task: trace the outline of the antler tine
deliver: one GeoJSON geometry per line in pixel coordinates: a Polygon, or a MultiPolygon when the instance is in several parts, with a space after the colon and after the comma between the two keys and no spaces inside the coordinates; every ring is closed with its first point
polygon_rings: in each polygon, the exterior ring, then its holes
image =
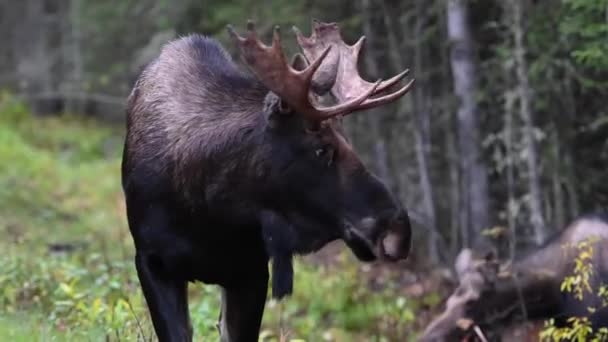
{"type": "Polygon", "coordinates": [[[234,39],[239,47],[243,58],[246,63],[259,80],[270,90],[282,98],[295,109],[299,109],[303,107],[303,103],[307,97],[307,86],[300,75],[288,65],[286,58],[282,50],[280,35],[280,28],[275,26],[273,32],[272,46],[268,46],[261,42],[257,34],[253,21],[248,21],[247,26],[248,33],[246,37],[242,37],[236,32],[232,26],[228,26],[228,30],[230,34],[234,39]]]}
{"type": "MultiPolygon", "coordinates": [[[[329,23],[313,22],[313,31],[310,37],[306,37],[296,28],[294,28],[298,42],[306,57],[311,59],[317,56],[321,47],[330,46],[334,46],[334,54],[338,54],[339,63],[336,81],[331,90],[331,92],[339,102],[349,101],[360,93],[365,92],[373,86],[373,83],[366,81],[359,75],[357,68],[357,64],[360,53],[364,45],[365,37],[361,37],[356,43],[351,46],[347,45],[343,40],[341,36],[339,27],[334,23],[329,23]]],[[[354,111],[371,108],[389,103],[398,99],[410,90],[414,82],[409,82],[408,84],[396,91],[387,95],[376,98],[370,98],[361,103],[359,107],[351,109],[354,111]]],[[[387,80],[383,81],[377,86],[371,96],[378,95],[391,88],[402,80],[408,74],[408,70],[404,70],[403,72],[387,80]]]]}
{"type": "Polygon", "coordinates": [[[293,31],[296,36],[296,39],[299,45],[305,44],[308,40],[296,26],[295,25],[291,27],[293,31]]]}
{"type": "MultiPolygon", "coordinates": [[[[384,96],[377,98],[370,98],[365,101],[358,107],[357,106],[357,110],[362,110],[380,106],[391,102],[399,98],[409,91],[415,82],[414,78],[412,80],[399,90],[384,96]]],[[[380,90],[376,90],[375,94],[381,91],[380,90]]],[[[382,83],[378,88],[382,87],[382,83]]]]}
{"type": "Polygon", "coordinates": [[[358,57],[360,53],[361,49],[362,50],[366,40],[366,36],[361,36],[357,41],[356,43],[351,46],[352,47],[353,55],[356,57],[358,57]]]}
{"type": "MultiPolygon", "coordinates": [[[[405,70],[398,74],[387,80],[383,80],[373,95],[377,95],[390,88],[394,85],[398,83],[409,74],[409,69],[405,69],[405,70]]],[[[354,44],[353,44],[351,48],[354,61],[354,66],[356,67],[358,63],[358,59],[361,52],[365,44],[366,38],[367,37],[363,36],[354,44]]],[[[361,81],[366,83],[371,85],[371,83],[364,80],[360,78],[361,81]]]]}
{"type": "Polygon", "coordinates": [[[314,74],[318,69],[329,53],[332,48],[331,46],[328,46],[319,57],[310,64],[305,70],[301,71],[301,73],[309,85],[311,81],[314,74]]]}
{"type": "Polygon", "coordinates": [[[228,24],[226,27],[229,34],[232,39],[240,43],[242,43],[245,39],[242,37],[237,33],[232,25],[228,24]]]}
{"type": "Polygon", "coordinates": [[[255,29],[255,23],[254,21],[249,19],[248,21],[247,19],[247,29],[250,33],[251,35],[256,36],[257,36],[257,33],[255,29]]]}
{"type": "MultiPolygon", "coordinates": [[[[395,76],[387,80],[382,81],[375,93],[373,95],[379,94],[397,84],[409,74],[409,69],[407,69],[395,76]]],[[[402,88],[402,89],[408,87],[412,82],[411,80],[407,85],[402,88]]]]}
{"type": "Polygon", "coordinates": [[[281,50],[282,48],[280,34],[280,28],[277,24],[273,29],[273,38],[271,47],[276,50],[281,50]]]}
{"type": "Polygon", "coordinates": [[[382,81],[378,80],[368,90],[356,98],[350,100],[346,102],[341,103],[331,107],[324,108],[322,115],[318,120],[325,120],[337,116],[342,115],[346,115],[355,111],[359,110],[360,106],[371,96],[372,96],[382,81]]]}

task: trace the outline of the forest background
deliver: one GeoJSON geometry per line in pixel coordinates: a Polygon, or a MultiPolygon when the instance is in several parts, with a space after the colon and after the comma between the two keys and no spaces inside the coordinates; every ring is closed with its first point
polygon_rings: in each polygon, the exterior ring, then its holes
{"type": "MultiPolygon", "coordinates": [[[[308,34],[311,18],[340,23],[345,41],[353,44],[362,34],[368,38],[359,68],[368,80],[386,78],[408,67],[416,81],[414,89],[399,102],[364,115],[351,115],[346,121],[348,133],[367,166],[388,183],[408,209],[415,228],[414,256],[404,265],[389,268],[358,264],[338,245],[298,264],[295,296],[284,303],[269,302],[264,331],[268,339],[288,333],[293,338],[339,340],[375,337],[390,340],[414,336],[442,300],[441,285],[424,286],[424,276],[435,270],[450,269],[458,252],[465,247],[496,248],[503,259],[512,259],[547,240],[579,215],[607,208],[608,108],[608,0],[402,0],[317,1],[313,0],[232,1],[206,0],[0,0],[0,31],[4,41],[0,53],[0,225],[3,254],[0,261],[0,338],[101,336],[113,339],[150,338],[151,330],[132,265],[133,250],[124,217],[119,179],[119,166],[124,130],[125,100],[141,68],[155,57],[167,41],[193,32],[216,37],[237,60],[238,55],[225,30],[227,23],[243,29],[246,19],[254,19],[267,40],[274,25],[282,26],[286,49],[291,53],[298,51],[290,27],[295,25],[308,34]]],[[[216,337],[217,300],[215,290],[193,286],[192,314],[199,337],[216,337]]]]}

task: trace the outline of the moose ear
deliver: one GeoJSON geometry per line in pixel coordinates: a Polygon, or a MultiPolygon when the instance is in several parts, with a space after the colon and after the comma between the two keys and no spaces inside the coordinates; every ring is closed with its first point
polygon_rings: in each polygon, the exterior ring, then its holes
{"type": "Polygon", "coordinates": [[[283,101],[280,97],[272,92],[269,92],[266,96],[264,100],[264,104],[263,111],[268,123],[271,128],[276,126],[280,120],[289,115],[292,114],[292,110],[287,103],[283,101]]]}
{"type": "MultiPolygon", "coordinates": [[[[312,80],[312,89],[314,93],[320,96],[327,94],[335,84],[338,70],[339,53],[334,55],[329,54],[329,59],[335,62],[323,63],[326,67],[317,70],[312,80]]],[[[291,67],[297,71],[301,71],[305,69],[309,66],[309,63],[305,56],[297,52],[293,57],[291,63],[291,67]]]]}

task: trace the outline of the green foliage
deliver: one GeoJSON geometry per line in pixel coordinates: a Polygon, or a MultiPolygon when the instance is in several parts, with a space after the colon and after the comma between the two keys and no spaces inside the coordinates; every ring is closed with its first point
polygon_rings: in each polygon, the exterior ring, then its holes
{"type": "MultiPolygon", "coordinates": [[[[575,245],[571,246],[563,246],[567,248],[575,249],[577,253],[574,262],[574,268],[572,274],[564,278],[560,287],[561,291],[567,294],[571,294],[575,299],[581,301],[587,296],[598,296],[602,299],[602,303],[600,307],[590,307],[586,309],[591,313],[606,306],[607,292],[606,286],[602,284],[596,289],[592,288],[591,280],[593,276],[593,262],[594,248],[598,238],[591,238],[582,241],[575,245]]],[[[590,320],[586,317],[568,317],[566,326],[560,327],[556,327],[554,318],[546,321],[544,328],[540,334],[540,338],[545,341],[576,341],[580,342],[591,341],[595,342],[604,341],[608,341],[608,328],[601,328],[596,331],[593,331],[590,320]]]]}
{"type": "Polygon", "coordinates": [[[72,1],[72,16],[71,23],[81,39],[81,47],[80,52],[83,66],[87,73],[83,75],[83,83],[77,86],[83,90],[93,92],[102,92],[108,94],[124,95],[130,90],[128,84],[135,73],[139,71],[132,63],[137,59],[140,49],[148,44],[156,32],[173,29],[177,9],[175,2],[167,0],[143,0],[139,1],[125,0],[109,0],[105,1],[87,0],[72,1]]]}
{"type": "Polygon", "coordinates": [[[569,326],[561,328],[556,328],[554,318],[545,323],[545,326],[539,337],[543,340],[558,341],[596,342],[607,341],[608,339],[608,328],[600,328],[597,332],[593,332],[589,319],[585,317],[571,317],[566,320],[569,326]]]}
{"type": "Polygon", "coordinates": [[[560,291],[568,293],[572,293],[574,297],[580,301],[582,301],[585,293],[593,293],[590,282],[590,279],[593,275],[593,265],[592,261],[593,255],[593,239],[581,241],[577,246],[573,246],[579,251],[575,260],[574,259],[575,265],[573,275],[565,277],[560,287],[560,291]]]}
{"type": "Polygon", "coordinates": [[[560,31],[568,37],[571,44],[573,44],[572,55],[579,64],[597,70],[608,70],[608,44],[606,44],[606,38],[608,35],[608,0],[563,0],[564,8],[564,17],[560,25],[560,31]]]}
{"type": "Polygon", "coordinates": [[[267,312],[266,322],[278,322],[278,331],[288,332],[291,337],[304,338],[311,341],[325,340],[348,340],[361,335],[361,327],[374,334],[378,339],[401,340],[411,335],[416,304],[399,294],[397,289],[389,287],[377,293],[371,292],[367,282],[355,280],[363,278],[361,271],[351,258],[342,255],[342,261],[330,267],[315,268],[300,262],[296,271],[295,290],[293,297],[283,303],[270,302],[268,307],[274,309],[267,312]]]}
{"type": "Polygon", "coordinates": [[[0,95],[0,205],[0,232],[6,237],[0,243],[3,253],[0,259],[0,336],[18,340],[36,337],[40,339],[81,340],[87,338],[149,335],[150,325],[146,318],[145,305],[137,287],[137,281],[128,252],[131,244],[124,221],[119,182],[119,149],[121,137],[112,130],[93,121],[71,118],[32,118],[24,105],[6,93],[0,95]],[[14,320],[22,321],[24,326],[41,326],[35,329],[14,329],[14,320]],[[63,248],[68,249],[69,253],[58,251],[63,248]]]}
{"type": "Polygon", "coordinates": [[[89,255],[81,255],[72,257],[64,256],[55,256],[41,260],[18,256],[0,260],[0,267],[6,271],[0,281],[0,286],[4,289],[0,301],[5,313],[12,314],[30,311],[43,313],[48,316],[47,321],[53,328],[70,336],[85,338],[92,329],[109,336],[126,336],[138,331],[135,309],[142,316],[144,307],[140,297],[131,296],[132,288],[136,281],[129,269],[132,265],[123,261],[106,261],[102,255],[94,253],[89,255]],[[137,303],[131,303],[135,298],[137,303]]]}

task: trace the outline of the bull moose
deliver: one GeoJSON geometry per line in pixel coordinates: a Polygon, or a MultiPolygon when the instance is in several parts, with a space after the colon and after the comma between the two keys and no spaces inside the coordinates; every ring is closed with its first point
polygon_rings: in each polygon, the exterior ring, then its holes
{"type": "Polygon", "coordinates": [[[554,318],[557,325],[563,325],[570,316],[587,317],[596,333],[600,327],[608,327],[608,310],[601,298],[594,293],[585,292],[583,298],[576,298],[570,293],[565,293],[560,288],[564,278],[573,273],[575,260],[580,250],[576,247],[584,241],[592,246],[593,254],[588,262],[592,269],[589,285],[596,292],[601,284],[608,284],[608,214],[588,214],[576,220],[540,248],[507,265],[500,266],[492,255],[477,259],[471,249],[464,249],[457,258],[455,266],[459,281],[459,285],[447,301],[445,311],[429,324],[420,340],[425,342],[436,341],[460,341],[473,328],[478,328],[477,332],[499,326],[503,327],[521,320],[540,320],[554,318]],[[594,312],[589,311],[589,307],[596,308],[594,312]]]}
{"type": "Polygon", "coordinates": [[[240,70],[216,40],[199,35],[191,35],[168,43],[157,58],[142,71],[128,99],[127,133],[122,163],[122,182],[125,195],[128,222],[136,250],[135,265],[156,333],[160,341],[190,341],[192,334],[187,302],[187,283],[197,281],[221,286],[222,302],[218,327],[222,341],[257,341],[266,298],[269,275],[268,262],[272,259],[272,294],[278,299],[292,292],[292,256],[316,251],[331,240],[342,239],[361,261],[405,259],[409,252],[411,234],[408,213],[382,182],[365,168],[343,133],[341,119],[348,114],[393,102],[408,92],[414,80],[398,88],[407,70],[388,80],[371,83],[364,80],[357,71],[357,60],[365,38],[350,46],[343,41],[337,24],[313,21],[312,36],[306,37],[295,29],[297,41],[304,54],[296,54],[290,63],[282,50],[278,27],[274,28],[272,44],[267,47],[258,37],[253,22],[248,22],[248,33],[243,37],[229,27],[229,32],[250,72],[240,70]]]}

